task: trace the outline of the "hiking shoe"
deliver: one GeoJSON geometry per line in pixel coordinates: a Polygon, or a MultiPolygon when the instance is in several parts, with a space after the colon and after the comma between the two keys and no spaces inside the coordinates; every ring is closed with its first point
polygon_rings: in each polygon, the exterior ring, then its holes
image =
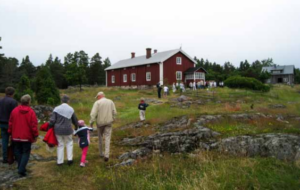
{"type": "Polygon", "coordinates": [[[109,160],[109,158],[105,157],[104,160],[106,162],[110,161],[109,160]]]}
{"type": "Polygon", "coordinates": [[[85,163],[81,162],[80,165],[80,167],[85,167],[85,163]]]}
{"type": "Polygon", "coordinates": [[[58,164],[57,162],[57,166],[63,166],[63,163],[58,164]]]}
{"type": "Polygon", "coordinates": [[[68,165],[71,166],[73,164],[73,160],[69,160],[71,161],[68,161],[68,165]]]}
{"type": "Polygon", "coordinates": [[[24,172],[18,172],[19,176],[21,177],[25,177],[27,174],[24,172]]]}

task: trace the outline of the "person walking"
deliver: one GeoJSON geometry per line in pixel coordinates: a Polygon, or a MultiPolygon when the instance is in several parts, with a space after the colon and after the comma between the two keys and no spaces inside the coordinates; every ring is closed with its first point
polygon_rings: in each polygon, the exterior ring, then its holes
{"type": "Polygon", "coordinates": [[[158,97],[160,100],[161,97],[162,85],[159,85],[158,88],[158,97]]]}
{"type": "Polygon", "coordinates": [[[11,87],[7,87],[5,90],[5,92],[6,96],[0,100],[0,124],[2,140],[2,155],[3,159],[2,162],[4,163],[8,163],[8,156],[7,158],[8,153],[8,151],[7,153],[9,139],[8,126],[10,116],[13,109],[17,107],[18,105],[17,101],[12,98],[14,94],[15,90],[15,89],[11,87]]]}
{"type": "Polygon", "coordinates": [[[31,99],[30,95],[25,95],[21,97],[21,105],[15,108],[11,113],[9,121],[9,126],[8,131],[12,136],[12,140],[14,144],[14,149],[15,155],[18,165],[18,173],[21,177],[26,176],[26,167],[30,156],[31,148],[31,144],[36,141],[39,134],[38,129],[38,121],[35,113],[30,106],[31,99]]]}
{"type": "Polygon", "coordinates": [[[141,121],[145,121],[145,117],[146,109],[149,105],[150,104],[146,104],[144,98],[141,98],[140,103],[138,106],[139,111],[140,109],[139,113],[140,119],[141,121]]]}
{"type": "Polygon", "coordinates": [[[174,82],[172,88],[174,94],[176,91],[176,86],[174,82]]]}
{"type": "Polygon", "coordinates": [[[193,91],[197,90],[196,89],[196,82],[194,80],[193,85],[193,91]]]}
{"type": "Polygon", "coordinates": [[[54,128],[55,135],[56,137],[58,142],[57,153],[57,165],[60,166],[64,163],[64,148],[66,145],[67,153],[68,165],[74,164],[73,163],[73,133],[74,131],[72,127],[72,122],[75,127],[76,131],[78,127],[78,121],[73,108],[72,107],[68,105],[70,100],[70,99],[67,95],[63,95],[61,99],[62,104],[54,108],[53,113],[50,119],[49,124],[49,128],[55,127],[54,128]]]}
{"type": "Polygon", "coordinates": [[[90,131],[93,131],[93,128],[88,128],[85,124],[84,120],[78,120],[79,128],[78,130],[74,132],[74,135],[78,135],[79,139],[78,140],[79,145],[82,150],[82,154],[80,163],[80,167],[85,167],[88,162],[86,159],[87,154],[88,150],[88,147],[90,143],[90,131]]]}
{"type": "Polygon", "coordinates": [[[90,127],[93,128],[93,123],[96,122],[98,134],[99,142],[99,147],[100,157],[104,157],[105,162],[109,161],[110,145],[111,136],[112,130],[112,124],[115,120],[117,113],[115,106],[115,105],[112,100],[105,98],[105,94],[102,92],[98,92],[98,93],[95,98],[98,100],[95,102],[91,111],[90,118],[91,116],[90,123],[90,127]],[[105,139],[105,152],[103,155],[102,146],[103,136],[105,139]]]}
{"type": "Polygon", "coordinates": [[[168,89],[169,91],[168,86],[164,86],[163,90],[164,88],[164,97],[167,97],[168,95],[168,89]]]}

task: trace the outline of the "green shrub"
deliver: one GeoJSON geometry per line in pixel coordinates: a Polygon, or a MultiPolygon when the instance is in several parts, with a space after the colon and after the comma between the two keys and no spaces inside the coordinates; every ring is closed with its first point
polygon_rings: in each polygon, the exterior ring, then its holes
{"type": "Polygon", "coordinates": [[[225,86],[227,86],[230,88],[241,88],[255,90],[260,91],[267,92],[270,90],[270,86],[264,84],[258,80],[254,78],[245,77],[237,76],[233,76],[231,77],[230,77],[224,81],[225,86]]]}
{"type": "Polygon", "coordinates": [[[25,75],[23,75],[20,80],[17,87],[16,92],[14,96],[14,100],[15,98],[19,103],[21,98],[24,95],[29,94],[31,97],[31,102],[34,102],[34,93],[31,89],[31,86],[29,78],[25,75]]]}

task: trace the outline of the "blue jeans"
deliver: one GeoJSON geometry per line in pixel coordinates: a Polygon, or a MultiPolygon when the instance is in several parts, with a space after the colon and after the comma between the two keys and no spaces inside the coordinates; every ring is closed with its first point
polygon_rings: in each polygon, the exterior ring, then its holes
{"type": "Polygon", "coordinates": [[[9,139],[9,135],[7,131],[8,131],[8,124],[0,124],[1,131],[2,141],[2,147],[3,161],[7,161],[7,151],[9,139]]]}
{"type": "Polygon", "coordinates": [[[15,155],[18,165],[18,173],[26,173],[26,166],[28,162],[30,156],[31,148],[31,142],[14,142],[14,147],[15,155]]]}

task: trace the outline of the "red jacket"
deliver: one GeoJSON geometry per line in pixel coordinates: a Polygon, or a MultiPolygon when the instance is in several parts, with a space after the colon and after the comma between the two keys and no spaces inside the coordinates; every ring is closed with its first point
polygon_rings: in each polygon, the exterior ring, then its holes
{"type": "Polygon", "coordinates": [[[24,142],[34,142],[34,139],[39,135],[38,130],[38,123],[37,118],[35,113],[29,106],[21,105],[20,105],[13,110],[10,116],[9,123],[8,133],[12,133],[12,139],[13,141],[24,142]]]}
{"type": "Polygon", "coordinates": [[[54,132],[54,128],[50,128],[47,132],[43,140],[49,147],[53,147],[58,145],[58,141],[57,140],[54,132]]]}
{"type": "Polygon", "coordinates": [[[53,147],[57,145],[58,145],[58,143],[54,132],[54,128],[50,128],[48,131],[49,123],[47,122],[43,124],[40,128],[41,131],[47,131],[47,132],[43,140],[46,144],[47,143],[49,147],[53,147]]]}

